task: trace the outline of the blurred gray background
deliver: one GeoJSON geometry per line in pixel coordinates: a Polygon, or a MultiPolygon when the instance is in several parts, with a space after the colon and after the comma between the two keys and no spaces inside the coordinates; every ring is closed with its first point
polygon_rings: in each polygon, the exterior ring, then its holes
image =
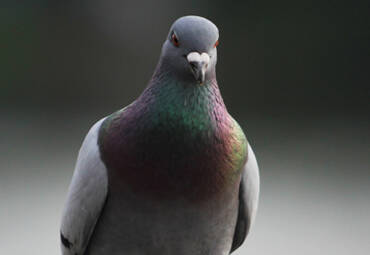
{"type": "Polygon", "coordinates": [[[298,254],[302,255],[323,254],[336,255],[367,254],[370,249],[370,120],[369,116],[370,54],[370,1],[271,0],[234,2],[217,0],[207,1],[177,1],[173,0],[145,2],[137,1],[49,1],[45,0],[23,1],[2,0],[0,12],[0,192],[0,254],[59,254],[59,224],[64,201],[79,147],[85,134],[93,123],[102,117],[132,102],[145,87],[157,62],[161,46],[173,21],[180,16],[191,14],[206,16],[219,26],[220,32],[218,79],[224,99],[230,112],[243,127],[255,151],[261,170],[261,193],[258,217],[246,244],[234,254],[298,254]]]}

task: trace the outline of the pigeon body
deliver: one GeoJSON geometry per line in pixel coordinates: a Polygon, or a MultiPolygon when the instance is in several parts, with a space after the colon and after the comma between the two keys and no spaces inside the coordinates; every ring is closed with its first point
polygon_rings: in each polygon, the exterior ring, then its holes
{"type": "Polygon", "coordinates": [[[215,76],[215,68],[217,56],[216,46],[218,31],[214,24],[202,17],[189,16],[178,19],[171,28],[168,37],[163,46],[160,61],[149,84],[140,97],[127,107],[99,121],[89,132],[81,148],[63,216],[61,231],[62,251],[64,255],[133,254],[225,255],[230,253],[241,245],[246,237],[256,212],[259,188],[258,168],[253,152],[237,122],[229,115],[222,99],[215,76]]]}

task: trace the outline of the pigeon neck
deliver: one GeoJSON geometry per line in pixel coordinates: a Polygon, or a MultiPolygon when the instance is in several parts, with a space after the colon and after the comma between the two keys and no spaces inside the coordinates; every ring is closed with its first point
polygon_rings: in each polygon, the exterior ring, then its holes
{"type": "Polygon", "coordinates": [[[151,102],[155,105],[154,109],[162,108],[175,111],[179,113],[181,112],[201,114],[212,114],[216,111],[227,115],[227,111],[220,92],[216,79],[214,78],[206,80],[204,84],[200,84],[195,81],[186,81],[179,79],[168,73],[155,73],[150,83],[139,100],[146,100],[146,102],[151,102]]]}
{"type": "MultiPolygon", "coordinates": [[[[202,85],[195,83],[197,82],[189,83],[185,82],[165,73],[160,73],[156,72],[148,86],[135,103],[136,107],[133,107],[138,114],[151,123],[150,125],[162,125],[162,123],[169,123],[175,125],[177,129],[179,126],[193,130],[196,133],[213,132],[218,132],[231,125],[232,119],[229,115],[225,106],[215,79],[208,80],[202,85]]],[[[167,128],[171,128],[169,125],[167,128]]]]}

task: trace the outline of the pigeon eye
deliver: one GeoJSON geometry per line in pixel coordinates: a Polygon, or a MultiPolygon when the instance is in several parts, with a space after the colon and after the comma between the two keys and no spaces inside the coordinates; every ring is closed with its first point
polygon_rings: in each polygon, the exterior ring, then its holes
{"type": "Polygon", "coordinates": [[[173,44],[177,47],[179,47],[179,41],[174,32],[171,37],[171,40],[173,44]]]}
{"type": "Polygon", "coordinates": [[[214,45],[215,49],[219,44],[219,41],[217,40],[214,45]]]}

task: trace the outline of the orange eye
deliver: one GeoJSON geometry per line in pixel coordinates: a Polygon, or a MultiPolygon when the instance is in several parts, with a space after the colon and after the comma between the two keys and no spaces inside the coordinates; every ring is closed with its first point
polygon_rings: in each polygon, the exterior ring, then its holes
{"type": "Polygon", "coordinates": [[[179,41],[176,36],[174,32],[171,37],[171,40],[173,44],[177,47],[179,47],[179,41]]]}
{"type": "Polygon", "coordinates": [[[217,47],[219,45],[219,41],[217,40],[214,45],[214,47],[217,47]]]}

